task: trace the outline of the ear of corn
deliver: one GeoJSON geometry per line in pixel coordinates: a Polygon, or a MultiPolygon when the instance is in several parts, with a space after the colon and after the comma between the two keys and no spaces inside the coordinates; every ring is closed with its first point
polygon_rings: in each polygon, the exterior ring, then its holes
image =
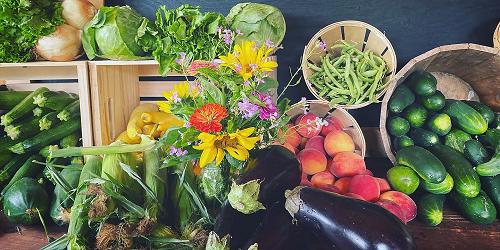
{"type": "MultiPolygon", "coordinates": [[[[154,148],[144,152],[144,181],[147,187],[155,194],[156,200],[154,200],[148,196],[145,197],[145,208],[147,209],[150,219],[156,220],[159,214],[160,209],[164,203],[164,199],[166,192],[167,168],[161,169],[162,161],[161,163],[160,149],[154,148]]],[[[142,140],[149,140],[146,136],[142,140]]]]}

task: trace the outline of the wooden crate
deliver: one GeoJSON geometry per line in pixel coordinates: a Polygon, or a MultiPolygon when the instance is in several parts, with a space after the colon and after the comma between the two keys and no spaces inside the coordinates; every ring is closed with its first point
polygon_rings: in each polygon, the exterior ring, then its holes
{"type": "Polygon", "coordinates": [[[34,90],[40,87],[45,87],[55,91],[64,91],[78,94],[80,99],[80,104],[83,146],[89,146],[93,145],[92,125],[90,99],[90,93],[87,62],[83,61],[74,61],[72,62],[39,62],[17,63],[0,63],[0,84],[6,84],[9,89],[21,91],[25,90],[30,91],[34,90]]]}
{"type": "MultiPolygon", "coordinates": [[[[96,145],[106,145],[114,141],[120,133],[124,131],[130,115],[133,109],[142,102],[154,102],[160,100],[164,100],[161,93],[171,90],[175,84],[188,80],[192,80],[192,78],[187,78],[182,74],[172,72],[165,77],[161,77],[158,72],[158,63],[153,60],[147,60],[143,61],[89,61],[89,67],[93,123],[93,132],[96,145]]],[[[276,80],[276,71],[270,75],[276,80]]]]}

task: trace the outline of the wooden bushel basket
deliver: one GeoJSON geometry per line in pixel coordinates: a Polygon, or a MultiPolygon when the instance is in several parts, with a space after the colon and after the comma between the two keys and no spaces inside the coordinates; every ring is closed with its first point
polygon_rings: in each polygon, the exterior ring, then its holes
{"type": "Polygon", "coordinates": [[[425,70],[432,73],[437,78],[437,89],[443,93],[447,99],[474,100],[478,100],[492,108],[496,112],[500,111],[500,50],[494,48],[473,44],[456,44],[438,47],[419,56],[413,59],[409,62],[397,73],[395,77],[389,85],[381,106],[380,128],[384,149],[387,155],[394,164],[395,158],[391,146],[391,139],[386,129],[386,123],[389,113],[387,109],[388,103],[396,87],[403,82],[410,74],[416,70],[425,70]]]}
{"type": "Polygon", "coordinates": [[[343,126],[343,130],[352,137],[355,145],[355,152],[365,158],[366,148],[366,144],[364,136],[360,127],[354,118],[345,110],[339,107],[335,108],[330,108],[328,102],[319,100],[308,100],[305,104],[300,102],[293,105],[287,113],[292,118],[292,122],[298,115],[304,114],[304,107],[311,113],[317,116],[322,118],[331,117],[335,117],[340,120],[343,126]]]}
{"type": "MultiPolygon", "coordinates": [[[[309,90],[317,99],[329,101],[320,96],[311,86],[309,79],[314,72],[306,66],[308,61],[315,63],[319,62],[326,52],[316,46],[320,40],[327,44],[328,52],[337,55],[339,51],[331,51],[330,47],[340,41],[344,40],[355,45],[359,50],[363,51],[370,50],[384,59],[387,64],[388,68],[386,75],[383,79],[384,84],[389,81],[395,76],[397,64],[396,54],[390,42],[384,34],[376,28],[366,23],[358,21],[342,21],[328,25],[313,36],[305,48],[302,57],[302,69],[304,79],[309,90]]],[[[368,105],[372,102],[367,101],[362,103],[354,105],[339,105],[339,107],[346,109],[357,109],[368,105]]],[[[384,94],[385,89],[376,95],[377,100],[384,94]]]]}

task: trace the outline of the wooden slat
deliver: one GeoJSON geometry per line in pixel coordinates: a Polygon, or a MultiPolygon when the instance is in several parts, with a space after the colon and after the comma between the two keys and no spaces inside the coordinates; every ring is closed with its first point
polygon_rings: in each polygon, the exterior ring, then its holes
{"type": "Polygon", "coordinates": [[[78,91],[79,96],[80,100],[80,108],[81,128],[82,134],[83,146],[90,146],[94,145],[92,117],[90,89],[88,68],[86,64],[84,65],[79,65],[77,70],[79,82],[78,91]]]}
{"type": "Polygon", "coordinates": [[[140,96],[143,97],[160,97],[162,96],[163,92],[172,90],[175,84],[177,84],[181,82],[173,81],[141,81],[139,85],[140,96]]]}
{"type": "Polygon", "coordinates": [[[0,77],[3,80],[40,80],[63,79],[77,79],[77,71],[76,67],[72,66],[55,66],[51,67],[37,66],[5,67],[2,65],[0,65],[0,77]]]}
{"type": "Polygon", "coordinates": [[[54,91],[63,91],[71,93],[75,93],[78,94],[79,92],[79,85],[77,82],[73,83],[19,83],[13,84],[9,82],[6,84],[8,88],[13,90],[20,91],[32,91],[37,89],[41,87],[46,87],[54,91]]]}

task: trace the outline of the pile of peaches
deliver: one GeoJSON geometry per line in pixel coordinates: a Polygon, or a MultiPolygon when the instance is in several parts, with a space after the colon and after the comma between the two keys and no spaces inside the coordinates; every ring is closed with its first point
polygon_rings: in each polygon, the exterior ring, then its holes
{"type": "Polygon", "coordinates": [[[284,134],[284,141],[282,145],[296,154],[301,165],[302,175],[301,185],[313,187],[353,198],[375,203],[385,208],[406,223],[415,218],[417,211],[416,204],[410,197],[403,193],[392,190],[386,179],[374,177],[371,171],[366,168],[364,158],[355,152],[355,144],[351,136],[345,132],[341,121],[334,117],[320,118],[310,112],[297,117],[294,122],[287,125],[288,129],[284,134]]]}

